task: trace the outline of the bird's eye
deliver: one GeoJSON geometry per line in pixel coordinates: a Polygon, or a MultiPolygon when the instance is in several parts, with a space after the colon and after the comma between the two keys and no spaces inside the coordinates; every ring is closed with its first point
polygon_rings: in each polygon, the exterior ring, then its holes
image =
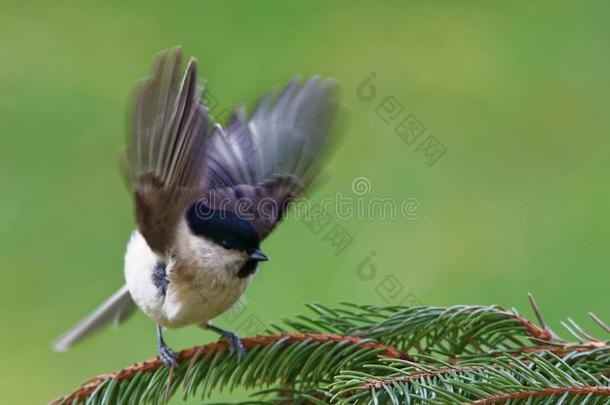
{"type": "Polygon", "coordinates": [[[228,248],[229,246],[229,242],[226,240],[221,240],[220,244],[225,248],[228,248]]]}

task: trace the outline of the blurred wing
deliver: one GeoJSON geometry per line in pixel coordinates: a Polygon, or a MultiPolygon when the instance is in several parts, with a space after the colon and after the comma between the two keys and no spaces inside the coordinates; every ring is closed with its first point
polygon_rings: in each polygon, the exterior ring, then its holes
{"type": "Polygon", "coordinates": [[[128,140],[127,164],[131,188],[134,194],[136,217],[140,230],[150,247],[155,251],[162,253],[171,247],[177,222],[186,209],[198,198],[202,187],[205,168],[205,157],[204,150],[209,124],[206,110],[201,103],[202,88],[196,84],[196,60],[190,59],[185,73],[181,75],[182,50],[164,51],[157,57],[153,67],[152,76],[141,83],[136,92],[133,116],[133,128],[128,140]]]}
{"type": "MultiPolygon", "coordinates": [[[[328,141],[331,125],[338,109],[337,82],[331,79],[324,79],[314,76],[302,85],[298,78],[290,82],[278,96],[269,93],[260,100],[251,117],[247,119],[243,108],[236,110],[226,130],[217,126],[206,148],[207,158],[206,191],[213,193],[212,205],[218,205],[220,201],[230,200],[232,205],[239,204],[237,200],[250,201],[252,206],[245,211],[252,216],[251,222],[262,240],[282,217],[289,202],[302,192],[317,173],[322,152],[328,141]]],[[[242,213],[245,207],[237,207],[242,213]]]]}
{"type": "Polygon", "coordinates": [[[302,192],[304,185],[298,178],[292,175],[276,175],[271,179],[255,185],[241,184],[236,186],[213,190],[212,207],[228,209],[236,213],[243,219],[249,220],[261,240],[268,235],[282,218],[292,200],[302,192]]]}

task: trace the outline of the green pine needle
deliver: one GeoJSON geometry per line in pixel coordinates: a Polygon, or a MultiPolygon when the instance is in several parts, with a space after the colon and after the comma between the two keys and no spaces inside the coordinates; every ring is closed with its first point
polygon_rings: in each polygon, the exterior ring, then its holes
{"type": "MultiPolygon", "coordinates": [[[[382,307],[345,303],[333,309],[319,304],[307,305],[312,313],[284,320],[285,326],[273,325],[269,335],[243,339],[247,355],[240,361],[228,354],[226,342],[219,342],[182,351],[178,368],[169,370],[157,359],[137,364],[120,371],[95,378],[71,394],[55,400],[53,404],[164,404],[173,396],[208,398],[212,394],[243,388],[256,391],[251,400],[242,404],[452,404],[459,403],[488,404],[504,403],[543,404],[610,404],[610,341],[598,339],[570,319],[563,325],[575,341],[564,340],[547,327],[534,301],[530,298],[541,327],[515,313],[496,306],[410,307],[382,307]]],[[[594,321],[606,333],[610,331],[602,320],[593,316],[594,321]]]]}

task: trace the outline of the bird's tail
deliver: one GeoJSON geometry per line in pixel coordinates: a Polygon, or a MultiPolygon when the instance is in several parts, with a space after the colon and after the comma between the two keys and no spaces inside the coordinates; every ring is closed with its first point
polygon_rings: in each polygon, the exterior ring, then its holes
{"type": "Polygon", "coordinates": [[[58,339],[54,342],[53,347],[55,351],[65,351],[82,339],[112,322],[118,325],[132,314],[136,306],[126,286],[124,285],[101,305],[58,339]]]}

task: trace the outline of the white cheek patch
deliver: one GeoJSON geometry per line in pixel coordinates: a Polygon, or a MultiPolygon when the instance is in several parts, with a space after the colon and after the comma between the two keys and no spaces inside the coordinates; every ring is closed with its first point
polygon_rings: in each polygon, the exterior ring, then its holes
{"type": "Polygon", "coordinates": [[[194,267],[214,271],[222,271],[236,274],[238,268],[247,260],[248,256],[245,252],[230,249],[226,249],[207,238],[193,235],[186,222],[182,222],[177,233],[176,256],[180,261],[188,263],[194,267]]]}

